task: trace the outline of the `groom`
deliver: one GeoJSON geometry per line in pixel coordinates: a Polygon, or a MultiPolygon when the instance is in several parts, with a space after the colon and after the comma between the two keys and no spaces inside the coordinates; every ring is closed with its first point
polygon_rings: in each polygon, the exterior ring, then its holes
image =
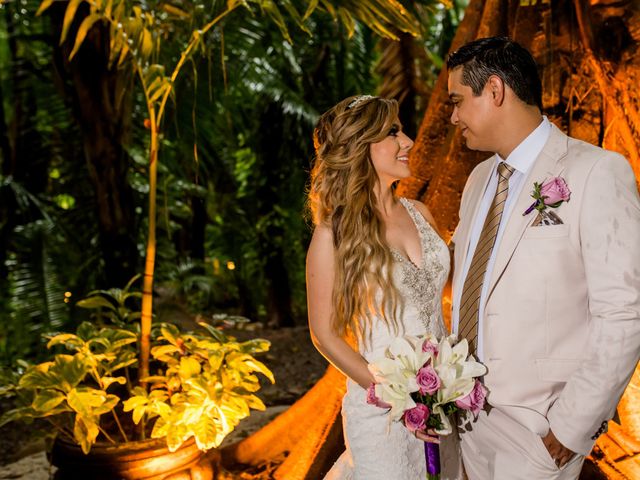
{"type": "Polygon", "coordinates": [[[494,154],[473,170],[464,189],[460,209],[460,222],[454,237],[456,267],[453,282],[453,328],[489,369],[484,379],[490,406],[462,434],[463,460],[470,480],[541,480],[578,478],[584,458],[615,412],[616,406],[633,372],[640,356],[640,204],[635,177],[627,161],[621,156],[564,135],[541,114],[541,83],[532,54],[508,38],[487,38],[471,42],[450,55],[447,62],[449,95],[454,108],[450,121],[459,128],[469,148],[494,154]]]}

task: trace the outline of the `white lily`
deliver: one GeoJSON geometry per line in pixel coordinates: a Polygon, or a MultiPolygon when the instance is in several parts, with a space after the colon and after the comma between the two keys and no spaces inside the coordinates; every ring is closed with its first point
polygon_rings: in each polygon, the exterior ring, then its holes
{"type": "Polygon", "coordinates": [[[368,367],[376,382],[375,391],[376,396],[382,401],[390,404],[390,415],[392,420],[399,420],[405,410],[415,407],[415,403],[411,397],[411,393],[418,390],[418,386],[416,382],[415,375],[406,369],[402,363],[393,358],[385,357],[374,362],[370,363],[368,367]]]}
{"type": "Polygon", "coordinates": [[[388,355],[401,363],[404,369],[415,376],[420,368],[422,368],[430,357],[430,353],[422,351],[422,342],[419,338],[407,336],[402,338],[397,338],[393,340],[387,350],[388,355]]]}
{"type": "Polygon", "coordinates": [[[454,401],[469,394],[473,388],[475,380],[474,379],[486,373],[486,367],[478,362],[477,363],[471,355],[467,361],[468,349],[468,343],[465,338],[452,347],[451,342],[456,340],[454,336],[450,336],[442,339],[439,346],[440,351],[435,363],[434,367],[442,382],[442,388],[438,392],[438,403],[442,404],[454,401]]]}

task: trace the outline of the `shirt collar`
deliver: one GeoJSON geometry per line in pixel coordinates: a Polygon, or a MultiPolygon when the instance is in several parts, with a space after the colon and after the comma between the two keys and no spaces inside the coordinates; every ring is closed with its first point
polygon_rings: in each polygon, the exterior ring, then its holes
{"type": "Polygon", "coordinates": [[[542,150],[548,139],[551,131],[551,125],[546,116],[543,116],[541,122],[511,153],[505,161],[496,153],[496,164],[503,161],[520,172],[527,173],[534,163],[539,154],[542,150]]]}

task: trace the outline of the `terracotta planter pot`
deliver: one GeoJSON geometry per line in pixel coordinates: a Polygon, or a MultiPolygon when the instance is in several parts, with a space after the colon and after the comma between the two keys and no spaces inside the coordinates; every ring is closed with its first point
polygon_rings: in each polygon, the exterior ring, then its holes
{"type": "Polygon", "coordinates": [[[191,438],[183,444],[181,448],[174,452],[169,452],[163,439],[139,441],[116,445],[106,444],[96,444],[86,456],[78,446],[57,438],[51,454],[51,462],[57,469],[55,480],[89,479],[99,480],[213,480],[212,460],[217,452],[210,452],[206,455],[196,447],[195,441],[191,438]]]}

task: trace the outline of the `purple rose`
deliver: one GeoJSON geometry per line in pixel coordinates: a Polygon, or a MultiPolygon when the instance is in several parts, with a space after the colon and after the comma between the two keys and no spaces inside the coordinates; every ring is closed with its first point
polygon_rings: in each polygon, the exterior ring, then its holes
{"type": "Polygon", "coordinates": [[[416,377],[416,381],[419,387],[419,390],[422,395],[427,394],[431,395],[439,389],[441,385],[441,381],[433,367],[429,363],[421,368],[418,372],[416,377]]]}
{"type": "Polygon", "coordinates": [[[367,390],[366,402],[371,405],[373,405],[382,408],[391,408],[391,405],[383,401],[376,396],[375,389],[376,384],[372,383],[367,390]]]}
{"type": "Polygon", "coordinates": [[[553,177],[543,184],[540,189],[540,195],[543,197],[545,205],[553,205],[559,202],[566,201],[570,199],[571,192],[568,187],[564,179],[560,177],[553,177]]]}
{"type": "Polygon", "coordinates": [[[438,354],[438,345],[433,343],[428,339],[425,339],[423,343],[422,348],[422,352],[427,352],[431,353],[435,356],[439,355],[438,354]]]}
{"type": "Polygon", "coordinates": [[[423,404],[417,404],[415,407],[406,411],[403,416],[405,425],[408,429],[412,433],[418,430],[424,430],[426,427],[426,423],[428,418],[430,414],[429,410],[427,406],[423,404]]]}
{"type": "Polygon", "coordinates": [[[459,408],[470,411],[476,417],[484,405],[487,393],[487,390],[479,380],[476,380],[473,390],[466,396],[455,401],[455,403],[459,408]]]}

